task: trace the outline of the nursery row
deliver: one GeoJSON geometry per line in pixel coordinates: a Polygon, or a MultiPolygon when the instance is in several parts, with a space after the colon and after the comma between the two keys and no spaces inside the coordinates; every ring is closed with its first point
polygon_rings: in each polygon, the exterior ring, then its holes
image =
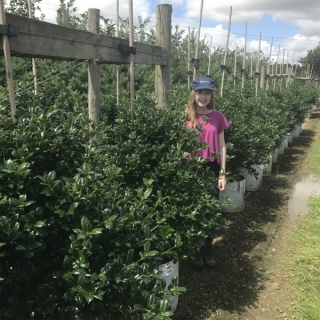
{"type": "MultiPolygon", "coordinates": [[[[186,116],[184,109],[189,91],[185,86],[173,85],[171,92],[171,109],[155,109],[154,95],[143,92],[137,93],[135,104],[135,118],[131,118],[125,94],[121,105],[116,107],[114,95],[108,93],[102,96],[102,120],[100,124],[89,123],[86,108],[78,104],[79,94],[65,95],[58,83],[56,87],[39,89],[36,96],[30,93],[18,97],[19,110],[17,125],[12,125],[8,106],[1,106],[0,139],[0,318],[29,319],[30,315],[36,319],[138,319],[171,319],[171,302],[177,303],[175,296],[186,289],[178,287],[178,276],[171,268],[173,263],[192,255],[205,240],[207,234],[229,226],[230,222],[221,219],[221,203],[212,196],[212,189],[218,182],[203,169],[205,160],[197,156],[198,149],[205,147],[199,143],[197,131],[183,126],[186,116]],[[165,281],[168,273],[174,276],[171,284],[165,281]]],[[[261,91],[256,98],[252,88],[227,87],[224,98],[216,97],[216,108],[225,112],[230,124],[225,136],[228,146],[227,173],[229,182],[238,181],[244,174],[244,168],[250,173],[257,174],[252,165],[269,163],[271,153],[280,146],[284,137],[303,121],[318,93],[313,86],[293,84],[288,88],[273,92],[261,91]]]]}
{"type": "Polygon", "coordinates": [[[260,164],[256,164],[251,166],[252,172],[245,168],[243,168],[243,176],[240,180],[227,183],[225,190],[220,192],[219,197],[219,201],[221,202],[222,206],[221,210],[224,212],[241,212],[245,207],[245,193],[259,190],[262,184],[262,180],[263,176],[268,176],[271,174],[272,168],[273,163],[276,163],[278,159],[278,155],[282,155],[293,139],[299,137],[302,130],[302,125],[296,125],[294,129],[290,132],[284,136],[279,147],[275,148],[273,152],[269,154],[268,159],[268,163],[260,164]]]}

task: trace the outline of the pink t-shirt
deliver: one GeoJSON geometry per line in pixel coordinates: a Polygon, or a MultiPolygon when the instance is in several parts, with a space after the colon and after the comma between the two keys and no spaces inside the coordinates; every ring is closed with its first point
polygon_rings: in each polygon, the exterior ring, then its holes
{"type": "MultiPolygon", "coordinates": [[[[207,143],[208,147],[204,150],[198,152],[198,154],[204,158],[208,158],[212,161],[216,160],[219,164],[221,159],[213,157],[212,153],[216,153],[219,152],[219,134],[228,128],[229,124],[225,116],[222,112],[216,110],[212,110],[212,111],[206,114],[197,114],[197,123],[201,125],[203,129],[199,135],[199,139],[207,143]],[[204,117],[209,119],[205,120],[203,119],[204,117]]],[[[186,123],[187,127],[189,124],[188,120],[186,123]]]]}

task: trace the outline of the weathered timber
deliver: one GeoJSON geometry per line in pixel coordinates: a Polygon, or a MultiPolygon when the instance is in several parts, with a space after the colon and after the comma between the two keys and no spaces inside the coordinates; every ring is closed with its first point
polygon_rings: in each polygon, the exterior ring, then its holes
{"type": "MultiPolygon", "coordinates": [[[[2,44],[1,48],[3,52],[6,69],[6,75],[7,83],[9,94],[9,99],[11,108],[11,112],[13,123],[16,123],[16,105],[14,89],[13,80],[13,79],[10,50],[9,40],[7,35],[2,35],[2,44]]],[[[5,15],[4,6],[4,1],[0,0],[0,23],[1,25],[5,25],[7,24],[5,15]]]]}
{"type": "MultiPolygon", "coordinates": [[[[156,43],[161,46],[168,48],[168,52],[171,53],[171,23],[172,5],[165,4],[161,5],[156,5],[156,43]]],[[[168,63],[164,66],[156,65],[155,70],[155,89],[157,96],[157,107],[170,107],[169,99],[170,101],[170,90],[171,68],[171,61],[168,57],[168,63]]]]}
{"type": "MultiPolygon", "coordinates": [[[[14,38],[10,38],[10,50],[12,55],[19,55],[19,57],[28,57],[48,59],[73,61],[76,60],[82,61],[90,59],[96,60],[100,63],[115,64],[130,64],[130,56],[122,53],[118,48],[119,44],[129,45],[129,40],[109,36],[100,34],[94,34],[90,32],[57,25],[24,17],[6,13],[6,22],[16,27],[18,32],[18,37],[14,38]]],[[[166,65],[168,53],[165,47],[147,45],[135,42],[134,45],[136,47],[135,64],[162,65],[166,65]]],[[[0,53],[3,57],[3,51],[1,48],[0,53]]]]}
{"type": "MultiPolygon", "coordinates": [[[[100,65],[96,64],[96,60],[89,60],[88,63],[88,104],[89,118],[95,122],[99,122],[100,118],[100,90],[101,86],[100,73],[100,65]]],[[[99,33],[100,10],[96,9],[88,9],[88,30],[95,34],[99,33]]]]}

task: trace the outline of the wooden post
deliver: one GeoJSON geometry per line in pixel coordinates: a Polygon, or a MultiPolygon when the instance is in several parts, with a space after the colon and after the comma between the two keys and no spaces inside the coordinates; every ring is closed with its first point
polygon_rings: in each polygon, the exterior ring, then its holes
{"type": "Polygon", "coordinates": [[[251,52],[250,59],[250,71],[251,85],[253,82],[253,55],[251,52]]]}
{"type": "MultiPolygon", "coordinates": [[[[261,33],[260,31],[259,40],[259,44],[257,60],[256,65],[256,73],[259,73],[260,67],[260,59],[261,43],[261,33]]],[[[255,81],[256,95],[257,97],[258,93],[259,77],[256,75],[255,81]]]]}
{"type": "Polygon", "coordinates": [[[287,79],[286,84],[286,88],[288,88],[290,79],[289,70],[289,51],[287,51],[287,67],[286,71],[287,75],[286,81],[287,79]]]}
{"type": "MultiPolygon", "coordinates": [[[[135,95],[134,84],[134,55],[130,53],[130,105],[131,117],[133,120],[134,116],[134,99],[135,95]]],[[[132,47],[134,46],[133,35],[133,0],[129,0],[129,46],[132,47]]]]}
{"type": "Polygon", "coordinates": [[[261,69],[260,85],[260,88],[263,89],[265,88],[265,84],[266,72],[265,66],[262,66],[261,69]]]}
{"type": "MultiPolygon", "coordinates": [[[[188,28],[188,56],[187,71],[190,72],[190,61],[191,57],[190,50],[190,25],[188,28]]],[[[190,87],[190,75],[188,72],[188,90],[190,87]]]]}
{"type": "Polygon", "coordinates": [[[282,77],[284,73],[284,61],[285,53],[285,49],[283,49],[283,56],[282,63],[280,67],[281,78],[280,83],[280,92],[282,89],[282,85],[283,79],[282,77]]]}
{"type": "MultiPolygon", "coordinates": [[[[275,74],[277,74],[278,70],[278,64],[280,52],[280,43],[279,46],[278,51],[276,64],[275,69],[275,74]]],[[[273,91],[274,91],[276,86],[276,82],[277,78],[275,76],[274,81],[273,91]]]]}
{"type": "MultiPolygon", "coordinates": [[[[9,94],[9,100],[10,102],[12,119],[13,123],[16,123],[17,121],[15,117],[16,115],[16,106],[13,79],[11,61],[10,51],[8,38],[7,35],[3,35],[2,37],[4,56],[5,63],[6,69],[6,75],[7,83],[9,94]]],[[[4,1],[0,0],[0,24],[2,25],[6,25],[6,20],[4,8],[4,1]]]]}
{"type": "Polygon", "coordinates": [[[288,80],[289,78],[288,82],[289,80],[288,84],[290,85],[291,84],[293,80],[292,76],[293,70],[293,66],[289,66],[288,69],[288,80]]]}
{"type": "Polygon", "coordinates": [[[222,98],[223,94],[224,82],[225,74],[225,70],[227,54],[229,42],[230,32],[231,24],[232,10],[232,6],[230,6],[229,20],[228,31],[226,45],[224,57],[223,67],[224,65],[224,67],[222,71],[222,75],[221,86],[220,95],[222,98]]]}
{"type": "Polygon", "coordinates": [[[237,60],[237,47],[234,53],[234,87],[236,84],[236,74],[237,60]]]}
{"type": "MultiPolygon", "coordinates": [[[[196,50],[195,55],[195,59],[199,58],[198,57],[198,50],[200,39],[200,34],[202,18],[203,4],[204,0],[201,0],[201,4],[200,13],[199,23],[197,37],[196,50]]],[[[193,81],[195,79],[196,75],[196,68],[194,67],[193,81]]]]}
{"type": "Polygon", "coordinates": [[[294,77],[296,77],[297,67],[299,60],[299,54],[297,58],[297,63],[295,65],[295,69],[294,67],[293,73],[294,77]]]}
{"type": "MultiPolygon", "coordinates": [[[[89,119],[95,122],[99,122],[100,118],[100,67],[98,63],[94,60],[89,60],[88,65],[88,103],[89,119]]],[[[95,33],[99,33],[99,29],[100,11],[99,9],[88,9],[88,31],[95,33]]]]}
{"type": "MultiPolygon", "coordinates": [[[[34,80],[35,93],[37,93],[38,86],[37,77],[36,58],[32,58],[32,68],[33,72],[34,80]]],[[[28,0],[28,7],[29,17],[30,19],[34,18],[32,16],[32,5],[31,0],[28,0]]]]}
{"type": "MultiPolygon", "coordinates": [[[[270,66],[272,54],[273,44],[273,36],[272,38],[270,47],[270,51],[268,63],[267,73],[269,76],[270,72],[270,66]]],[[[266,86],[266,90],[270,89],[269,88],[269,77],[267,77],[266,86]]]]}
{"type": "Polygon", "coordinates": [[[242,69],[243,67],[242,78],[242,90],[244,87],[245,76],[246,60],[246,52],[247,36],[247,21],[245,24],[245,37],[244,44],[243,61],[243,65],[242,69]]]}
{"type": "MultiPolygon", "coordinates": [[[[119,106],[120,103],[119,98],[120,93],[119,91],[120,73],[120,67],[118,64],[116,67],[116,92],[117,98],[116,96],[117,105],[119,106]]],[[[118,39],[119,35],[119,0],[117,0],[117,4],[116,13],[117,17],[116,18],[116,36],[118,39]]]]}
{"type": "Polygon", "coordinates": [[[208,68],[208,72],[207,75],[209,76],[210,75],[210,71],[211,57],[212,43],[212,35],[211,37],[210,43],[209,54],[208,68]]]}
{"type": "Polygon", "coordinates": [[[291,71],[290,82],[294,82],[294,78],[295,76],[294,71],[295,57],[295,51],[293,55],[292,66],[291,71]]]}
{"type": "Polygon", "coordinates": [[[171,72],[171,57],[170,59],[171,51],[171,25],[172,5],[166,4],[161,4],[156,6],[156,45],[167,48],[167,66],[161,66],[157,65],[155,75],[155,90],[157,98],[157,107],[169,107],[170,76],[171,72]]]}

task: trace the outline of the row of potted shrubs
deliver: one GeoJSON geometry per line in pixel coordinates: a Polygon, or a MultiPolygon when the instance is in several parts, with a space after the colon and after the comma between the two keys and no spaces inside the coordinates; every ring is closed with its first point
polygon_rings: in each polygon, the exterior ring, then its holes
{"type": "MultiPolygon", "coordinates": [[[[135,115],[133,120],[124,95],[122,105],[115,106],[115,96],[106,95],[102,97],[102,122],[97,125],[88,120],[86,107],[77,104],[78,94],[61,99],[56,88],[41,88],[35,97],[31,92],[18,99],[18,123],[12,126],[8,106],[1,106],[0,139],[0,318],[29,319],[30,315],[37,319],[148,319],[171,319],[170,297],[184,291],[175,281],[169,288],[158,266],[171,260],[185,259],[203,243],[207,234],[227,226],[231,223],[220,218],[220,203],[213,197],[211,187],[217,182],[203,170],[204,160],[195,156],[199,146],[196,132],[182,126],[186,118],[182,96],[187,100],[188,88],[173,85],[171,97],[173,108],[155,109],[153,95],[142,93],[138,95],[135,104],[135,115]]],[[[237,179],[241,168],[263,162],[269,152],[280,143],[280,137],[294,124],[299,123],[306,109],[317,95],[313,87],[293,85],[281,94],[264,92],[254,97],[251,87],[242,92],[236,88],[229,88],[223,99],[217,97],[217,107],[226,114],[231,124],[226,133],[228,148],[228,180],[237,179]]]]}

